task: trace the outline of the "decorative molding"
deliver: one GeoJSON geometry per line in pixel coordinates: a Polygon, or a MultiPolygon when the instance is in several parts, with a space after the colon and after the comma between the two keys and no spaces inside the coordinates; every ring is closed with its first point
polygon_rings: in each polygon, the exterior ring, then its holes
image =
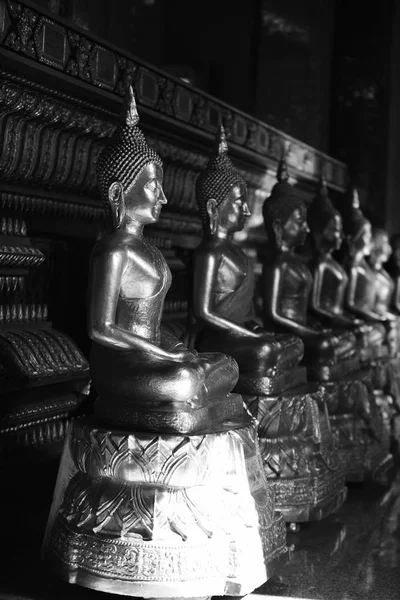
{"type": "Polygon", "coordinates": [[[230,106],[187,84],[153,67],[144,64],[136,58],[97,40],[88,33],[76,30],[58,18],[45,16],[34,7],[15,0],[0,0],[0,46],[35,63],[44,65],[93,88],[104,89],[120,98],[124,96],[129,85],[135,85],[138,103],[159,117],[168,117],[183,129],[188,127],[206,134],[213,134],[222,120],[226,126],[228,139],[237,146],[238,151],[248,150],[266,159],[278,160],[284,146],[288,151],[288,162],[297,176],[314,179],[318,177],[323,165],[328,184],[342,190],[346,185],[347,169],[344,164],[230,106]]]}

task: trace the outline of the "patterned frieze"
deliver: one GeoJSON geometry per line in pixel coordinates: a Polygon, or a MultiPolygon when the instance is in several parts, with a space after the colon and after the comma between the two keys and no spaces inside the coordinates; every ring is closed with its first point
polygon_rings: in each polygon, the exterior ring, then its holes
{"type": "MultiPolygon", "coordinates": [[[[7,152],[0,153],[0,174],[1,180],[0,207],[51,215],[88,220],[102,219],[103,211],[96,188],[95,164],[99,153],[116,129],[108,114],[94,113],[90,106],[75,105],[60,95],[56,99],[50,90],[27,88],[24,81],[0,71],[0,134],[7,152]],[[20,185],[31,184],[52,190],[52,194],[47,197],[9,192],[5,189],[8,182],[20,185]],[[73,195],[73,202],[63,199],[57,199],[57,193],[68,192],[73,195]]],[[[170,211],[191,217],[191,222],[162,217],[158,228],[198,235],[201,231],[194,191],[195,179],[208,160],[206,153],[183,148],[174,143],[170,143],[151,134],[147,139],[164,160],[164,184],[170,211]]],[[[248,183],[250,201],[261,194],[265,196],[269,192],[274,180],[273,173],[255,173],[242,168],[240,172],[248,183]]]]}
{"type": "MultiPolygon", "coordinates": [[[[90,87],[108,92],[120,99],[124,96],[129,85],[135,86],[137,100],[149,114],[165,123],[166,119],[180,129],[182,135],[190,131],[192,135],[213,136],[220,122],[224,122],[228,137],[236,153],[261,166],[262,161],[278,161],[283,147],[288,151],[288,162],[297,178],[316,179],[323,167],[328,184],[342,191],[346,185],[347,174],[345,165],[260,121],[153,67],[143,63],[138,59],[113,47],[83,31],[77,30],[62,20],[45,15],[28,3],[11,0],[0,0],[0,47],[31,62],[39,64],[90,87]]],[[[63,142],[61,163],[72,155],[66,138],[63,142]]],[[[64,115],[55,109],[52,118],[55,127],[60,126],[64,115]]],[[[85,147],[85,140],[80,139],[79,150],[81,155],[97,151],[85,147]]],[[[89,187],[94,183],[82,173],[79,182],[89,187]]],[[[68,130],[74,127],[69,121],[68,130]]],[[[36,117],[40,122],[40,114],[36,117]]]]}

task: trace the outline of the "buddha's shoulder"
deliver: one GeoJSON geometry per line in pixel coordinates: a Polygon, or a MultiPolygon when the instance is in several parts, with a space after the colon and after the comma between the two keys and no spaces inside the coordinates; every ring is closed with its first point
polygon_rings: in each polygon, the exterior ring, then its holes
{"type": "Polygon", "coordinates": [[[196,254],[197,258],[207,259],[212,258],[218,261],[222,260],[229,252],[229,244],[226,240],[222,240],[214,238],[207,238],[202,240],[202,241],[196,250],[196,254]]]}
{"type": "Polygon", "coordinates": [[[282,253],[276,256],[275,256],[273,260],[266,260],[264,264],[264,271],[273,272],[279,271],[279,272],[283,273],[293,268],[293,261],[291,256],[284,253],[282,253]]]}
{"type": "Polygon", "coordinates": [[[138,237],[117,232],[103,236],[96,244],[92,253],[92,257],[107,256],[123,257],[126,256],[133,251],[141,252],[145,246],[143,240],[138,237]]]}

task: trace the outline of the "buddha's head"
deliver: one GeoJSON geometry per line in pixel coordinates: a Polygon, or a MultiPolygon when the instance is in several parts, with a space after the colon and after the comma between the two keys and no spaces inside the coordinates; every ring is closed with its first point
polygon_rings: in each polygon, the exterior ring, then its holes
{"type": "Polygon", "coordinates": [[[370,260],[372,265],[376,268],[381,268],[382,265],[388,261],[392,253],[392,248],[390,243],[389,236],[386,230],[379,228],[374,228],[372,231],[372,244],[370,256],[370,260]]]}
{"type": "Polygon", "coordinates": [[[279,164],[277,176],[278,182],[273,188],[270,197],[265,200],[263,207],[263,214],[265,227],[267,232],[270,245],[276,250],[284,250],[293,249],[304,244],[309,228],[307,222],[307,211],[304,202],[296,196],[294,188],[289,184],[289,180],[287,165],[283,156],[279,164]]]}
{"type": "Polygon", "coordinates": [[[207,235],[215,235],[219,233],[228,235],[242,230],[246,220],[251,214],[247,203],[247,188],[245,182],[233,165],[228,154],[228,147],[224,129],[222,125],[217,133],[217,149],[215,154],[209,161],[206,168],[198,177],[196,181],[196,197],[200,211],[204,230],[207,235]]]}
{"type": "Polygon", "coordinates": [[[354,188],[350,190],[351,196],[343,211],[343,226],[350,254],[354,257],[361,257],[370,255],[372,244],[372,229],[370,221],[365,218],[361,209],[357,190],[354,188]]]}
{"type": "Polygon", "coordinates": [[[340,248],[343,240],[343,227],[341,215],[334,207],[328,195],[328,192],[325,181],[322,177],[318,186],[317,193],[308,209],[308,222],[313,240],[316,248],[320,252],[332,252],[340,248]]]}
{"type": "Polygon", "coordinates": [[[101,196],[111,213],[115,229],[119,228],[125,223],[132,221],[144,225],[158,221],[162,205],[167,203],[162,187],[163,175],[162,162],[157,153],[148,146],[143,134],[137,125],[139,118],[132,87],[129,91],[130,100],[125,123],[119,128],[111,141],[101,154],[97,164],[97,178],[101,196]]]}

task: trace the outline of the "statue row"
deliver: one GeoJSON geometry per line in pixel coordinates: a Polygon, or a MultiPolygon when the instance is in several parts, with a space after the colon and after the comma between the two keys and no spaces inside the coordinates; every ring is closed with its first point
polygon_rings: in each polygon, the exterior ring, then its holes
{"type": "Polygon", "coordinates": [[[73,422],[64,450],[43,549],[54,568],[65,580],[107,592],[144,597],[207,597],[213,595],[246,595],[266,581],[286,554],[286,524],[295,529],[301,522],[321,519],[338,509],[346,498],[345,482],[384,478],[391,465],[390,447],[398,404],[399,310],[394,295],[394,283],[382,267],[390,250],[386,233],[379,230],[372,241],[371,225],[363,215],[355,194],[342,216],[333,206],[323,181],[309,210],[290,184],[286,164],[281,160],[277,183],[263,208],[267,239],[259,304],[256,300],[252,262],[233,239],[250,214],[246,198],[246,184],[230,160],[223,126],[218,133],[217,147],[206,168],[198,177],[195,190],[205,235],[195,253],[191,332],[192,348],[186,347],[161,321],[165,298],[172,276],[163,255],[143,235],[144,226],[157,222],[164,203],[162,161],[147,144],[138,124],[139,119],[132,91],[126,121],[97,161],[99,191],[108,208],[109,228],[95,247],[91,258],[88,325],[93,342],[90,363],[92,382],[97,395],[92,416],[73,422]],[[295,252],[311,229],[313,251],[311,263],[295,252]],[[345,233],[347,246],[346,261],[342,265],[334,258],[345,233]],[[373,246],[370,263],[365,261],[373,246]]]}

